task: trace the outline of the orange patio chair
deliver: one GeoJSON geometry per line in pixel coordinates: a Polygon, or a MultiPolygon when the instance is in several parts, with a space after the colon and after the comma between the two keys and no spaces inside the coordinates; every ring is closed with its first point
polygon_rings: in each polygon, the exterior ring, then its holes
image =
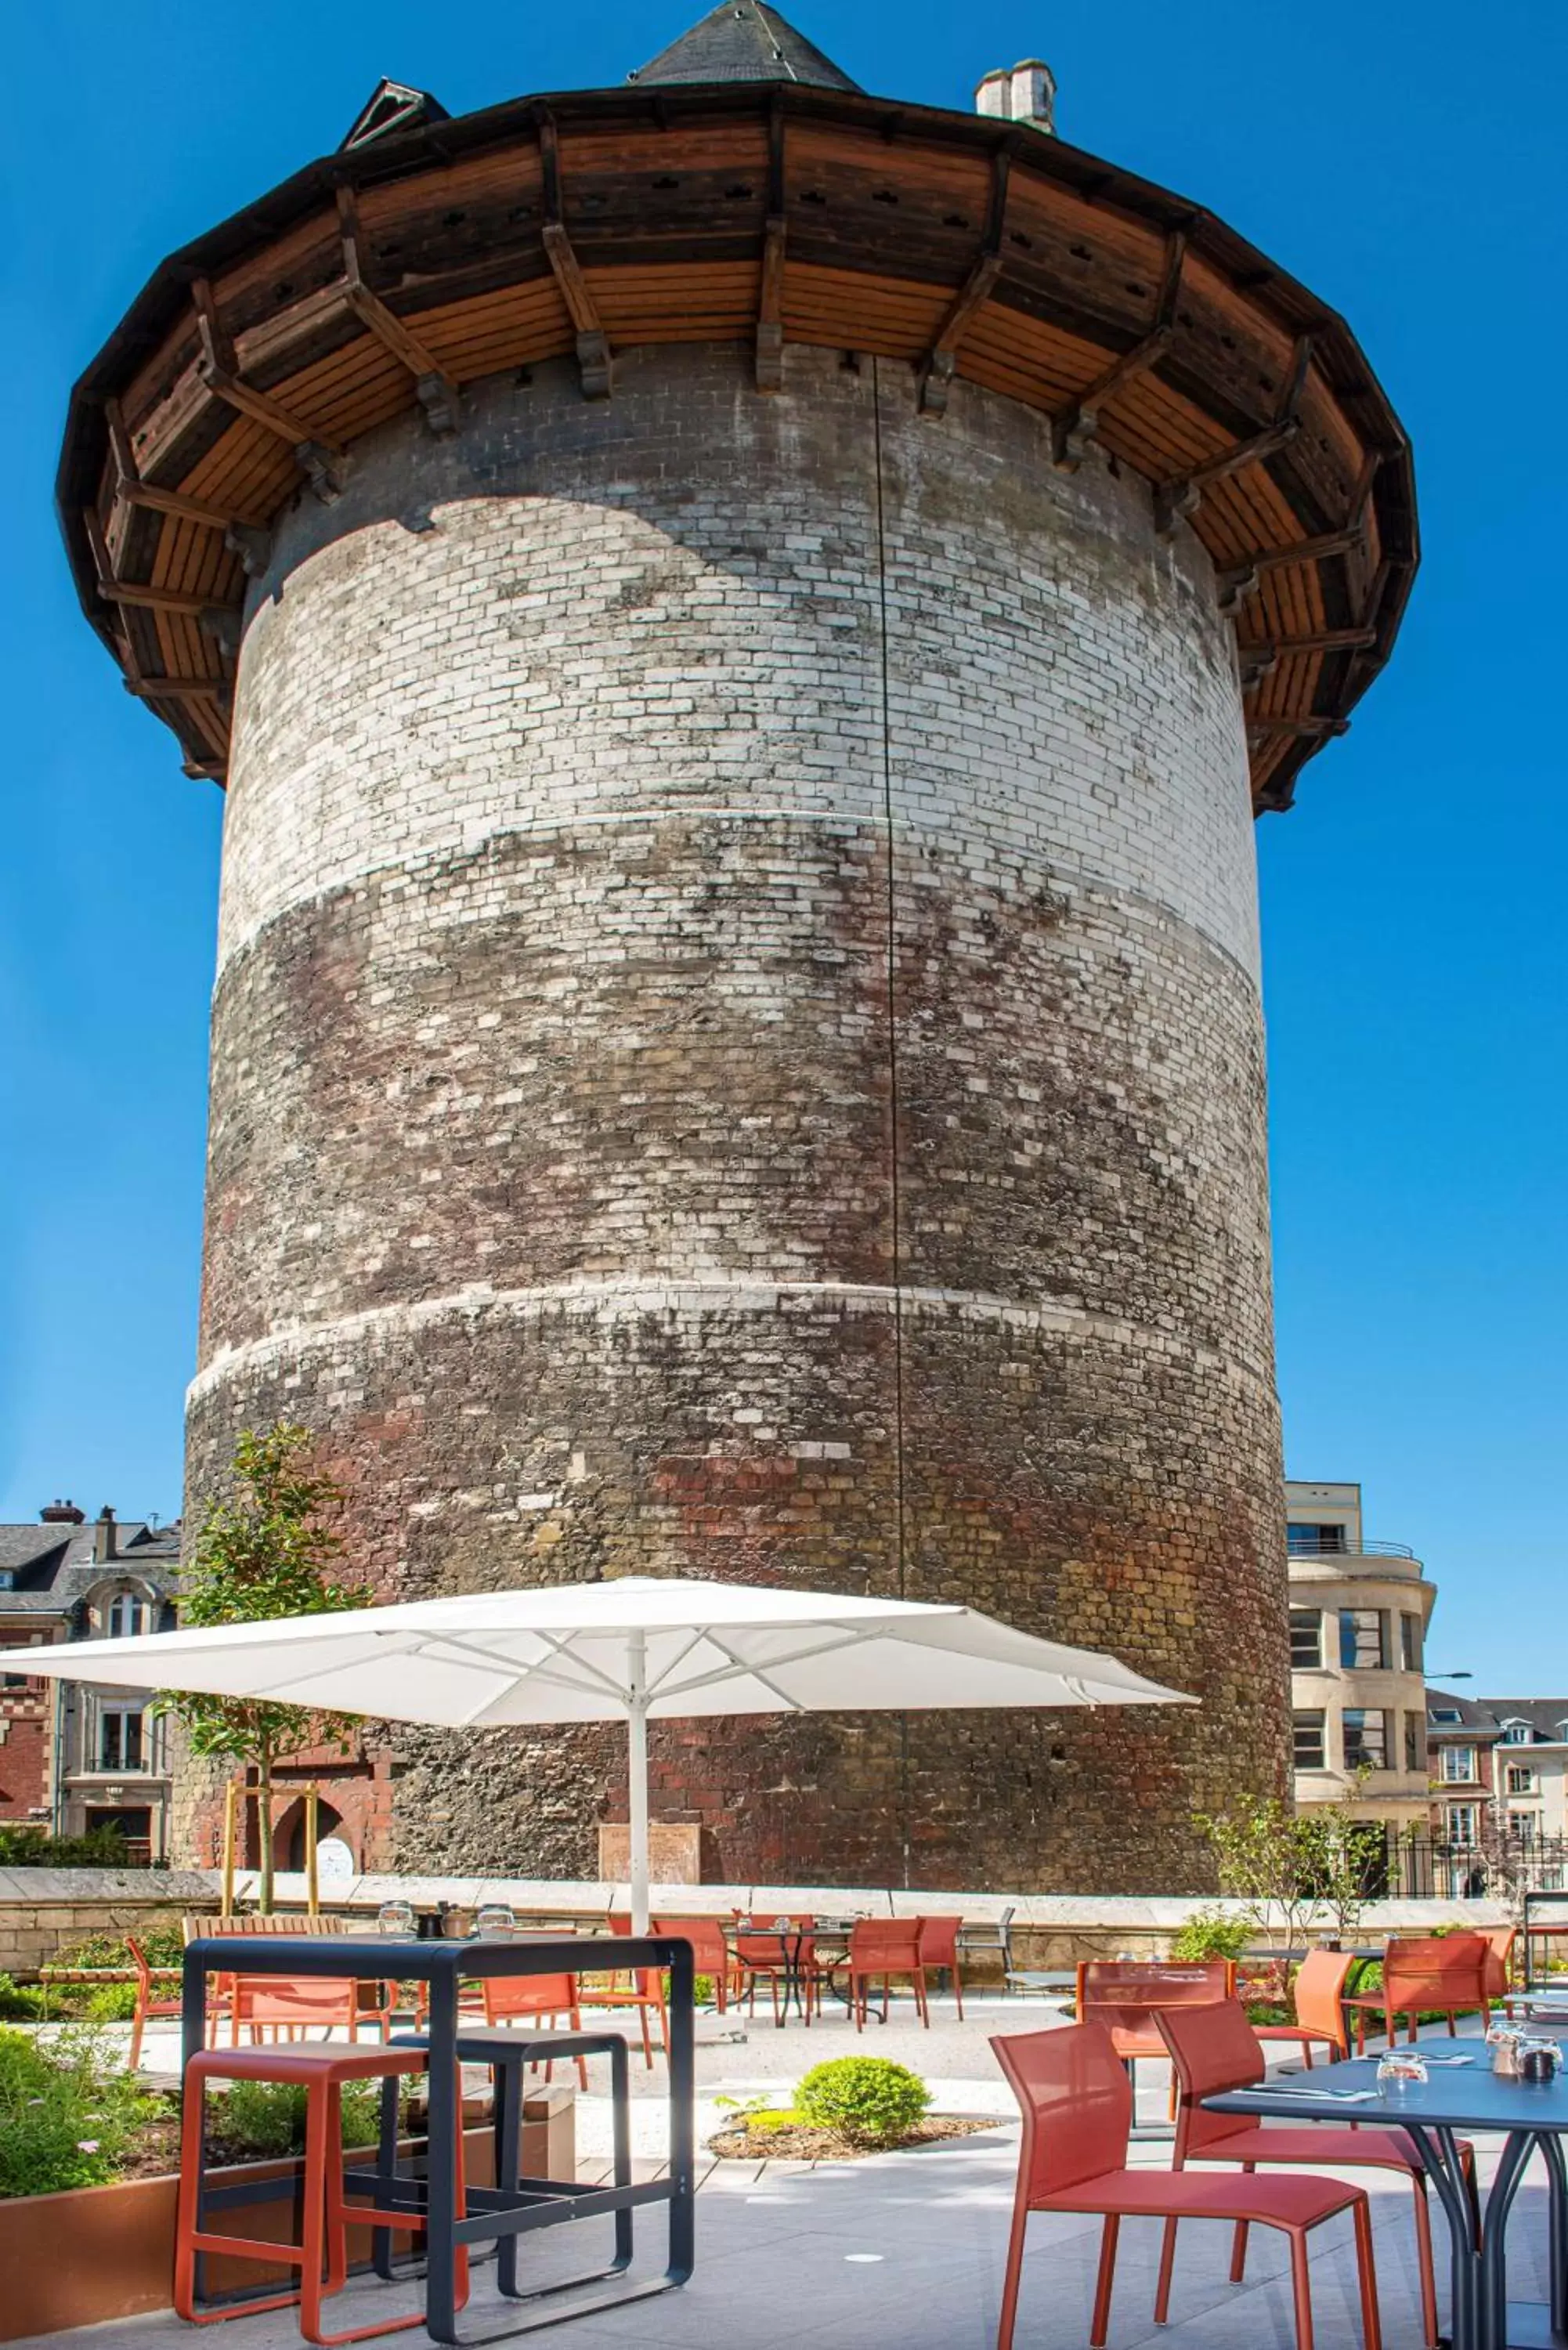
{"type": "MultiPolygon", "coordinates": [[[[551,2030],[559,2028],[562,2016],[566,2018],[566,2028],[576,2033],[582,2031],[577,1977],[569,1971],[545,1974],[483,1977],[479,1980],[485,2023],[490,2026],[524,2022],[546,2024],[551,2030]]],[[[579,2085],[586,2091],[589,2085],[586,2060],[580,2054],[576,2060],[579,2085]]],[[[553,2062],[545,2058],[545,2082],[553,2079],[553,2062]]]]}
{"type": "Polygon", "coordinates": [[[918,1918],[920,1957],[924,1967],[946,1971],[950,1977],[959,2018],[964,2017],[958,1939],[964,1924],[961,1916],[929,1916],[918,1918]]]}
{"type": "MultiPolygon", "coordinates": [[[[1239,2163],[1250,2171],[1261,2164],[1365,2167],[1396,2170],[1409,2179],[1413,2192],[1425,2341],[1436,2350],[1438,2323],[1426,2171],[1411,2140],[1399,2129],[1308,2122],[1299,2127],[1263,2124],[1252,2116],[1209,2112],[1201,2101],[1210,2096],[1258,2084],[1265,2078],[1266,2056],[1239,2002],[1164,2012],[1158,2020],[1179,2083],[1180,2097],[1173,2168],[1179,2172],[1189,2161],[1239,2163]]],[[[1246,2254],[1247,2223],[1237,2222],[1231,2280],[1242,2282],[1246,2254]]],[[[1161,2273],[1167,2275],[1174,2254],[1177,2220],[1167,2220],[1161,2273]]],[[[1473,2162],[1472,2149],[1461,2140],[1459,2147],[1467,2166],[1473,2162]]]]}
{"type": "Polygon", "coordinates": [[[665,1918],[651,1919],[651,1930],[657,1934],[686,1939],[692,1947],[694,1973],[707,1975],[712,1983],[715,2007],[720,2013],[726,2012],[736,1963],[720,1924],[712,1918],[665,1918]]]}
{"type": "Polygon", "coordinates": [[[917,2012],[924,2027],[930,2027],[920,1919],[861,1919],[852,1925],[846,1954],[838,1966],[846,1975],[857,2031],[863,2031],[867,2018],[870,1986],[878,1981],[882,1987],[882,2016],[886,2022],[893,1976],[908,1977],[911,1982],[917,2012]]]}
{"type": "MultiPolygon", "coordinates": [[[[1136,2088],[1136,2063],[1142,2059],[1166,2059],[1168,2052],[1157,2022],[1158,2012],[1167,2007],[1210,2004],[1234,1996],[1235,1963],[1223,1959],[1192,1961],[1079,1960],[1076,1970],[1075,2013],[1079,2023],[1095,2022],[1106,2029],[1136,2088]]],[[[1177,2084],[1172,2074],[1169,2110],[1175,2116],[1177,2084]]]]}
{"type": "MultiPolygon", "coordinates": [[[[1120,2222],[1124,2216],[1220,2220],[1275,2227],[1287,2236],[1291,2250],[1297,2350],[1313,2350],[1313,2326],[1307,2240],[1313,2228],[1348,2210],[1355,2226],[1365,2350],[1382,2350],[1370,2214],[1365,2189],[1319,2177],[1222,2178],[1127,2168],[1133,2105],[1133,2087],[1107,2030],[1092,2023],[990,2042],[1023,2111],[1023,2131],[998,2334],[998,2350],[1011,2350],[1019,2300],[1028,2218],[1036,2211],[1100,2215],[1104,2224],[1090,2336],[1095,2350],[1106,2339],[1120,2222]]],[[[1174,2245],[1161,2265],[1154,2312],[1157,2325],[1168,2322],[1174,2245]]]]}
{"type": "Polygon", "coordinates": [[[1314,2043],[1327,2043],[1331,2064],[1349,2056],[1349,2021],[1345,2005],[1346,1983],[1357,1961],[1353,1954],[1320,1950],[1311,1951],[1301,1964],[1292,1989],[1294,2022],[1251,2026],[1262,2043],[1295,2044],[1303,2053],[1307,2068],[1313,2068],[1314,2043]]]}
{"type": "Polygon", "coordinates": [[[1484,2020],[1490,2013],[1486,1987],[1488,1965],[1494,1956],[1485,1934],[1461,1933],[1447,1937],[1391,1939],[1385,1952],[1383,1986],[1378,1991],[1349,1997],[1345,2004],[1355,2014],[1357,2054],[1364,2053],[1367,2016],[1382,2016],[1389,2047],[1396,2043],[1398,2017],[1407,2018],[1407,2040],[1417,2040],[1419,2013],[1431,2011],[1446,2015],[1449,2035],[1456,2036],[1459,2013],[1476,2013],[1484,2020]]]}

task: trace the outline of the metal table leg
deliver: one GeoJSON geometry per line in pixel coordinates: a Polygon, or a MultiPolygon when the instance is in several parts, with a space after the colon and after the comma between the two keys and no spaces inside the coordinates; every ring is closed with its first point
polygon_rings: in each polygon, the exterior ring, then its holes
{"type": "Polygon", "coordinates": [[[456,2052],[459,1983],[455,1972],[446,1970],[432,1975],[430,1986],[428,2084],[429,2119],[426,2327],[434,2339],[450,2345],[458,2343],[455,2268],[457,2210],[457,2165],[460,2158],[461,2088],[456,2052]]]}

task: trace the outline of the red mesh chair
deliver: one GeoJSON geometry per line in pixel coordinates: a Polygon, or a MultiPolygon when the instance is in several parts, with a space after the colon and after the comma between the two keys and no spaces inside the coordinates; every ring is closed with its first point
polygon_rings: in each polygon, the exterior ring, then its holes
{"type": "MultiPolygon", "coordinates": [[[[1250,2172],[1257,2164],[1369,2167],[1397,2171],[1409,2179],[1413,2189],[1425,2338],[1435,2348],[1439,2336],[1426,2174],[1413,2145],[1401,2129],[1309,2123],[1300,2126],[1262,2126],[1254,2117],[1206,2111],[1202,2099],[1263,2081],[1267,2057],[1238,2002],[1215,2006],[1167,2012],[1159,2019],[1179,2085],[1180,2096],[1173,2168],[1179,2172],[1189,2161],[1238,2163],[1250,2172]]],[[[1243,2278],[1248,2225],[1237,2224],[1231,2276],[1236,2283],[1243,2278]]],[[[1168,2220],[1162,2255],[1162,2275],[1174,2259],[1176,2220],[1168,2220]]],[[[1469,2145],[1460,2144],[1467,2165],[1473,2158],[1469,2145]]]]}
{"type": "Polygon", "coordinates": [[[1502,2002],[1511,2016],[1511,1992],[1512,1986],[1513,1954],[1519,1933],[1518,1928],[1498,1928],[1486,1930],[1485,1939],[1490,1948],[1484,1975],[1484,1988],[1489,2002],[1502,2002]]]}
{"type": "Polygon", "coordinates": [[[1314,2043],[1327,2043],[1332,2063],[1349,2056],[1349,2023],[1345,2006],[1345,1989],[1350,1975],[1357,1961],[1353,1954],[1319,1950],[1311,1951],[1302,1963],[1292,1988],[1294,2022],[1252,2026],[1262,2043],[1292,2044],[1302,2050],[1307,2068],[1313,2068],[1314,2043]]]}
{"type": "MultiPolygon", "coordinates": [[[[182,1970],[179,1967],[152,1967],[136,1937],[126,1935],[126,1945],[135,1970],[136,1987],[128,2069],[134,2074],[139,2067],[146,2025],[149,2021],[178,2020],[182,2015],[182,1970]],[[160,1985],[172,1985],[171,1990],[161,1989],[160,1985]]],[[[228,1996],[218,1985],[208,1984],[207,2027],[209,2042],[215,2038],[219,2022],[228,2004],[228,1996]]]]}
{"type": "Polygon", "coordinates": [[[657,1934],[686,1939],[692,1947],[694,1972],[707,1975],[712,1983],[715,2005],[720,2014],[727,2012],[734,1960],[722,1929],[715,1919],[703,1918],[667,1918],[651,1919],[651,1929],[657,1934]]]}
{"type": "MultiPolygon", "coordinates": [[[[573,1973],[564,1972],[524,1976],[487,1976],[481,1979],[484,2020],[488,2026],[523,2022],[559,2028],[561,2017],[566,2016],[567,2028],[576,2033],[582,2031],[577,1979],[573,1973]]],[[[586,2091],[589,2085],[586,2060],[580,2054],[576,2060],[580,2086],[586,2091]]],[[[553,2079],[553,2063],[545,2059],[545,2082],[553,2079]]]]}
{"type": "Polygon", "coordinates": [[[959,2016],[962,2020],[963,2011],[958,1940],[964,1920],[959,1916],[935,1916],[918,1918],[919,1955],[924,1967],[946,1971],[950,1977],[959,2016]]]}
{"type": "Polygon", "coordinates": [[[374,2022],[385,2040],[389,2027],[390,2011],[379,2008],[369,2013],[360,2006],[360,1983],[352,1979],[235,1975],[229,1980],[233,2043],[237,2047],[243,2030],[257,2043],[268,2034],[291,2039],[312,2029],[346,2031],[350,2042],[357,2042],[360,2022],[374,2022]]]}
{"type": "MultiPolygon", "coordinates": [[[[1276,2227],[1287,2235],[1291,2247],[1298,2350],[1314,2350],[1307,2241],[1310,2230],[1348,2210],[1354,2217],[1366,2350],[1382,2350],[1369,2210],[1365,2190],[1325,2178],[1225,2179],[1126,2167],[1133,2104],[1131,2084],[1107,2030],[1091,2023],[990,2042],[1022,2109],[1023,2131],[998,2334],[998,2350],[1012,2350],[1028,2216],[1034,2211],[1096,2213],[1105,2220],[1090,2336],[1095,2350],[1106,2342],[1120,2221],[1124,2216],[1216,2219],[1276,2227]]],[[[1157,2324],[1168,2322],[1172,2259],[1162,2261],[1154,2312],[1157,2324]]]]}
{"type": "MultiPolygon", "coordinates": [[[[635,2008],[638,2012],[646,2067],[653,2069],[653,2053],[649,2023],[650,2012],[659,2017],[661,2052],[668,2055],[669,2046],[668,2010],[662,1969],[639,1969],[612,1972],[605,1983],[596,1986],[589,1995],[589,2004],[597,2008],[635,2008]]],[[[607,1920],[611,1934],[629,1938],[632,1932],[631,1916],[612,1913],[607,1920]]]]}
{"type": "Polygon", "coordinates": [[[887,2020],[892,1977],[909,1977],[911,1981],[917,2011],[924,2027],[929,2027],[920,1919],[861,1919],[852,1925],[846,1954],[835,1970],[845,1972],[857,2032],[865,2029],[870,1986],[880,1981],[882,1988],[882,2021],[887,2020]]]}
{"type": "Polygon", "coordinates": [[[1352,1997],[1345,2002],[1355,2015],[1357,2054],[1364,2053],[1367,2014],[1381,2015],[1390,2047],[1397,2039],[1397,2018],[1407,2018],[1409,2042],[1417,2040],[1419,2014],[1428,2011],[1445,2014],[1450,2037],[1457,2034],[1457,2014],[1476,2012],[1484,2019],[1490,2013],[1486,1986],[1488,1964],[1493,1954],[1485,1934],[1462,1933],[1450,1936],[1390,1939],[1385,1950],[1382,1990],[1352,1997]]]}
{"type": "MultiPolygon", "coordinates": [[[[1116,2052],[1136,2082],[1135,2063],[1141,2058],[1165,2059],[1168,2054],[1156,2021],[1157,2011],[1168,2006],[1213,2003],[1230,1999],[1234,1993],[1234,1962],[1218,1959],[1201,1961],[1079,1961],[1076,1972],[1076,2021],[1101,2024],[1110,2034],[1116,2052]]],[[[1176,2084],[1172,2075],[1170,2111],[1175,2114],[1176,2084]]]]}

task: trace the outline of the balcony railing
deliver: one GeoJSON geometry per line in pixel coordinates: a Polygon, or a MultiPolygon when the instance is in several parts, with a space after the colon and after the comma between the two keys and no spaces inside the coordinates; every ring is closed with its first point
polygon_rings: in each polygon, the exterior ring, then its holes
{"type": "Polygon", "coordinates": [[[1354,1544],[1328,1541],[1320,1536],[1309,1536],[1299,1539],[1293,1535],[1288,1542],[1288,1555],[1293,1557],[1334,1557],[1385,1556],[1415,1562],[1417,1555],[1409,1545],[1383,1540],[1365,1539],[1354,1544]]]}

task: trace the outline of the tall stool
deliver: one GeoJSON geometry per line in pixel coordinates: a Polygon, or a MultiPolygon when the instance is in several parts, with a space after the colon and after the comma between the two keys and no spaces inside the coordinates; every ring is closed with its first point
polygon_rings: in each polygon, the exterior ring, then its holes
{"type": "MultiPolygon", "coordinates": [[[[377,2230],[424,2229],[423,2213],[346,2202],[341,2129],[341,2093],[344,2083],[379,2079],[391,2104],[395,2134],[398,2083],[425,2071],[425,2054],[417,2047],[290,2045],[202,2051],[185,2066],[173,2300],[175,2313],[189,2323],[204,2324],[297,2304],[302,2336],[326,2349],[423,2324],[422,2313],[329,2334],[322,2330],[322,2300],[342,2289],[348,2275],[347,2230],[349,2220],[372,2223],[377,2230]],[[212,2191],[207,2185],[202,2159],[206,2085],[212,2079],[260,2081],[305,2088],[306,2107],[300,2242],[275,2243],[216,2232],[205,2224],[210,2210],[293,2196],[294,2178],[212,2191]],[[299,2271],[298,2289],[249,2295],[222,2306],[202,2306],[197,2298],[197,2259],[207,2252],[272,2265],[279,2261],[299,2271]]],[[[458,2268],[460,2307],[467,2296],[467,2254],[460,2248],[458,2268]]],[[[355,2174],[356,2193],[366,2185],[364,2174],[355,2174]]],[[[458,2185],[460,2215],[463,2208],[461,2171],[458,2185]]]]}
{"type": "MultiPolygon", "coordinates": [[[[467,2201],[476,2216],[490,2209],[503,2214],[532,2211],[536,2225],[547,2204],[564,2202],[578,2192],[576,2183],[523,2176],[519,2168],[526,2069],[556,2058],[582,2061],[590,2055],[607,2054],[611,2063],[614,2186],[631,2185],[628,2050],[625,2036],[614,2031],[555,2033],[501,2029],[460,2032],[456,2043],[458,2064],[489,2067],[493,2076],[493,2185],[470,2189],[467,2201]]],[[[389,2076],[383,2085],[378,2169],[374,2180],[363,2180],[380,2210],[406,2210],[410,2189],[417,2197],[421,2183],[398,2168],[398,2082],[389,2076]]],[[[497,2232],[497,2291],[510,2298],[532,2298],[517,2293],[517,2229],[497,2232]]],[[[615,2255],[608,2268],[594,2275],[620,2273],[633,2258],[632,2212],[622,2208],[614,2211],[615,2255]]],[[[389,2281],[394,2274],[389,2233],[379,2227],[373,2238],[373,2260],[378,2274],[389,2281]]],[[[396,2035],[388,2053],[404,2051],[428,2055],[429,2041],[421,2034],[396,2035]]]]}

